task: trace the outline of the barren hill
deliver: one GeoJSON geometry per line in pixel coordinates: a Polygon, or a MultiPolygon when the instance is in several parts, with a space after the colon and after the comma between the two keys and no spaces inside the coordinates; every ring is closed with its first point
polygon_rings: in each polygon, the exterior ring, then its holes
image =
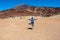
{"type": "Polygon", "coordinates": [[[19,16],[43,16],[47,17],[55,15],[59,15],[60,13],[60,8],[50,7],[39,7],[31,6],[23,4],[18,6],[17,6],[11,9],[5,10],[4,9],[1,13],[0,11],[0,18],[6,18],[19,16]]]}

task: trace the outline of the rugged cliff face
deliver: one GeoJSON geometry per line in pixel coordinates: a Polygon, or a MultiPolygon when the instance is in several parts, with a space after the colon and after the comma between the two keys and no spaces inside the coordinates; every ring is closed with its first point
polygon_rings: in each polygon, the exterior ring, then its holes
{"type": "Polygon", "coordinates": [[[18,6],[17,6],[11,9],[5,10],[1,12],[0,13],[0,18],[6,18],[19,16],[32,16],[30,15],[35,16],[39,16],[44,17],[42,16],[47,17],[49,17],[55,15],[60,15],[60,8],[48,7],[40,7],[30,6],[23,4],[18,6]]]}

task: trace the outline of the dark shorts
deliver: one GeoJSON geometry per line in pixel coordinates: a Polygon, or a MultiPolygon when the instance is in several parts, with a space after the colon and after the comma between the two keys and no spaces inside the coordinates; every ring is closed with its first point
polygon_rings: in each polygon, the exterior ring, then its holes
{"type": "Polygon", "coordinates": [[[34,22],[31,22],[31,24],[34,24],[34,22]]]}
{"type": "Polygon", "coordinates": [[[34,26],[34,22],[31,22],[32,28],[34,26]]]}

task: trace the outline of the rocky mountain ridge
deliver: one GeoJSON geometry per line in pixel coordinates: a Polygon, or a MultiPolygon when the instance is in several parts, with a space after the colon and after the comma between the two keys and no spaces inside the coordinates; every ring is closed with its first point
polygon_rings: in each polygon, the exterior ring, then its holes
{"type": "Polygon", "coordinates": [[[58,7],[54,8],[56,7],[40,7],[30,6],[23,4],[20,5],[15,7],[11,9],[1,11],[0,14],[0,18],[6,18],[19,16],[39,16],[44,17],[48,17],[56,15],[60,15],[60,8],[58,7]]]}

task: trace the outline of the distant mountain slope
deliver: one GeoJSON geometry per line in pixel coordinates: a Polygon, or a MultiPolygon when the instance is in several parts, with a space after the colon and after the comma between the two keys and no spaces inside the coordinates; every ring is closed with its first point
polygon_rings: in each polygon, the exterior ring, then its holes
{"type": "Polygon", "coordinates": [[[6,18],[19,16],[42,16],[40,17],[44,16],[47,17],[55,15],[60,15],[60,8],[58,7],[59,8],[49,7],[39,7],[31,6],[23,4],[20,5],[15,7],[11,9],[2,11],[0,13],[0,18],[6,18]]]}

